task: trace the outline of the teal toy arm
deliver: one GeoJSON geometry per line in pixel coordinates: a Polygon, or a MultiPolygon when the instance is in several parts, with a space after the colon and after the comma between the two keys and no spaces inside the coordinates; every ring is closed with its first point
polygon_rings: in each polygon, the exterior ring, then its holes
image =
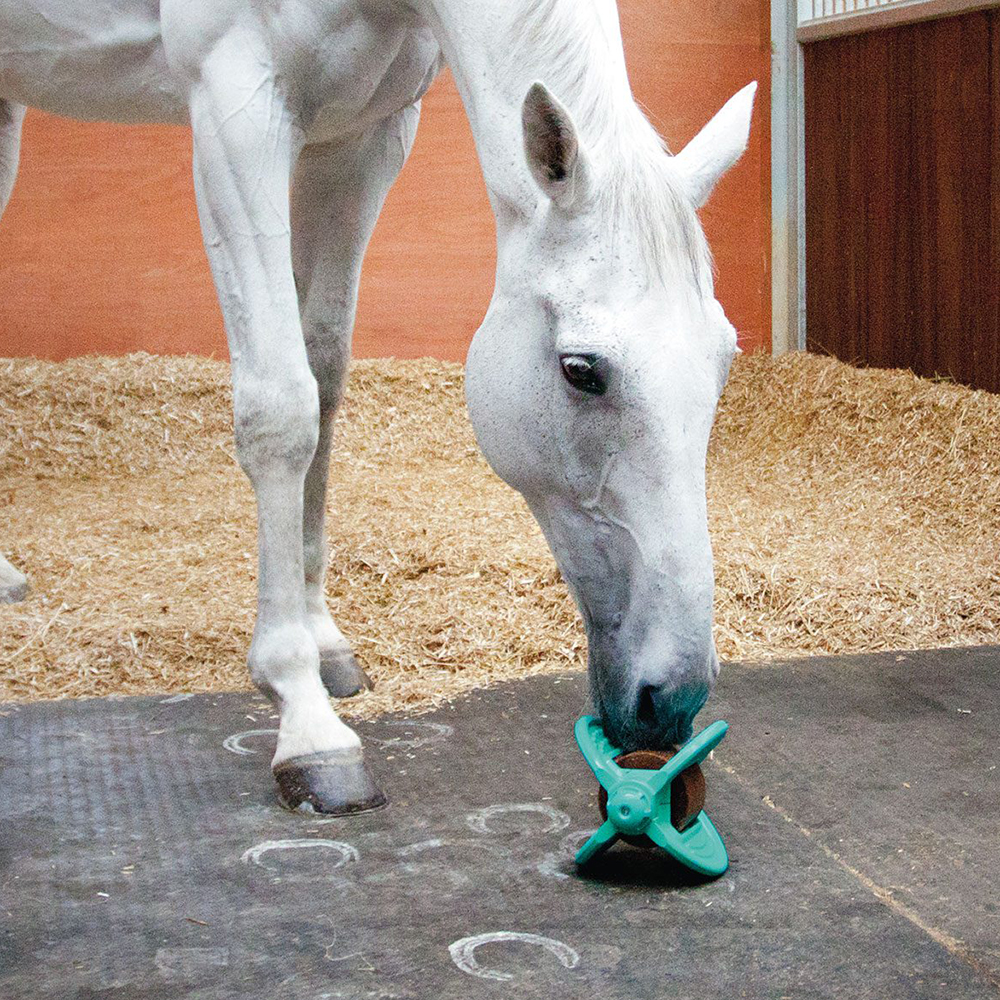
{"type": "Polygon", "coordinates": [[[668,852],[680,862],[693,870],[707,876],[718,876],[725,872],[729,863],[728,855],[721,837],[706,813],[702,811],[694,822],[682,832],[677,831],[667,819],[657,819],[646,829],[646,835],[656,844],[668,852]]]}
{"type": "Polygon", "coordinates": [[[601,826],[577,852],[575,860],[578,865],[582,865],[599,853],[611,846],[618,838],[618,833],[613,823],[609,820],[604,822],[601,826]]]}
{"type": "Polygon", "coordinates": [[[605,735],[599,721],[591,716],[584,716],[577,720],[574,729],[575,738],[582,755],[602,786],[607,790],[622,772],[613,759],[622,751],[612,745],[605,735]]]}
{"type": "Polygon", "coordinates": [[[701,763],[722,740],[728,731],[728,724],[724,721],[720,720],[711,724],[687,742],[656,774],[657,793],[665,788],[683,771],[692,765],[701,763]]]}

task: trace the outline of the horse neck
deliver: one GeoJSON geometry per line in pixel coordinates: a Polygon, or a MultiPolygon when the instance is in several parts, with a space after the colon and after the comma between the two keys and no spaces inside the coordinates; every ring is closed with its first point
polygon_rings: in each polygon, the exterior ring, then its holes
{"type": "Polygon", "coordinates": [[[638,121],[652,134],[633,101],[627,77],[615,0],[427,0],[425,15],[433,27],[454,76],[470,123],[501,238],[509,222],[533,214],[539,195],[524,158],[520,109],[527,91],[536,80],[545,83],[573,115],[584,145],[593,158],[611,154],[607,137],[638,121]]]}

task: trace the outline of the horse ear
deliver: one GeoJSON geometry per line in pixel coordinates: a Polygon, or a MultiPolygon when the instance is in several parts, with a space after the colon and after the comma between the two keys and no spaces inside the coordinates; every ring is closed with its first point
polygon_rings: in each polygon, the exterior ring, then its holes
{"type": "Polygon", "coordinates": [[[735,94],[688,144],[673,159],[687,185],[690,196],[696,207],[700,208],[707,200],[719,179],[740,157],[746,148],[749,135],[754,99],[757,83],[753,82],[735,94]]]}
{"type": "Polygon", "coordinates": [[[575,125],[568,111],[541,82],[535,82],[529,90],[522,105],[522,122],[525,151],[531,173],[543,192],[562,208],[568,208],[580,194],[583,185],[584,159],[575,125]]]}

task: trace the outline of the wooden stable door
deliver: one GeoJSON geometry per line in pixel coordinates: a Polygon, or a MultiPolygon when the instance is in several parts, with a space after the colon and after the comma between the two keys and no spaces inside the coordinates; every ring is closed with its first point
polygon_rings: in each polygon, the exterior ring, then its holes
{"type": "Polygon", "coordinates": [[[805,46],[806,252],[807,338],[809,349],[866,365],[910,368],[922,375],[945,377],[1000,393],[1000,9],[815,42],[805,46]]]}

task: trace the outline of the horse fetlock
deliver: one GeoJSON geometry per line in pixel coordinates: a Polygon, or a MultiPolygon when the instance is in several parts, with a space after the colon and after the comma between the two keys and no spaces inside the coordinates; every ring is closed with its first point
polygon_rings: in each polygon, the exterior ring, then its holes
{"type": "Polygon", "coordinates": [[[302,683],[294,688],[286,687],[280,706],[280,718],[276,751],[272,763],[272,769],[287,761],[309,755],[354,750],[360,751],[361,743],[356,733],[340,720],[332,708],[317,675],[312,683],[302,683]]]}

